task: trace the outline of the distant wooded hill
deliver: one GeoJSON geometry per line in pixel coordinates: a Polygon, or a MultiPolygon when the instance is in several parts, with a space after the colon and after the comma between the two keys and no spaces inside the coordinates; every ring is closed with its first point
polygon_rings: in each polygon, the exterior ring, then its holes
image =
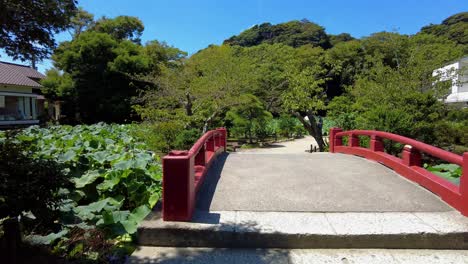
{"type": "MultiPolygon", "coordinates": [[[[223,42],[224,44],[237,45],[245,47],[255,46],[264,43],[272,44],[277,43],[285,44],[293,47],[297,47],[309,44],[315,46],[319,46],[325,49],[329,48],[340,42],[350,41],[354,39],[349,33],[343,33],[336,35],[327,34],[324,27],[304,19],[291,21],[274,25],[267,23],[256,25],[244,31],[237,36],[233,36],[223,42]]],[[[419,33],[424,33],[439,36],[444,36],[462,45],[468,45],[468,12],[463,12],[451,16],[443,20],[441,24],[432,24],[423,27],[419,33]]]]}

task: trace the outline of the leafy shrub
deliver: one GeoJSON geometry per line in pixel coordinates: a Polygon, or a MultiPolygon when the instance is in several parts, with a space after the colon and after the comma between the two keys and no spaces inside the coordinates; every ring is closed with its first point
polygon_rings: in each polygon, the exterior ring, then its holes
{"type": "Polygon", "coordinates": [[[159,199],[161,188],[161,165],[154,153],[146,150],[146,145],[135,140],[130,134],[131,125],[109,125],[100,123],[88,126],[81,125],[73,127],[69,126],[55,126],[48,128],[31,127],[24,130],[15,137],[15,141],[27,146],[26,152],[28,156],[36,160],[46,160],[57,163],[65,168],[64,172],[66,176],[74,185],[70,188],[63,188],[58,192],[67,198],[60,204],[61,220],[63,227],[63,232],[51,234],[45,238],[31,236],[32,241],[44,239],[49,243],[61,237],[78,224],[82,227],[95,226],[104,232],[107,238],[114,238],[127,234],[135,233],[138,223],[146,217],[159,199]]]}
{"type": "Polygon", "coordinates": [[[21,143],[14,143],[11,139],[7,138],[0,145],[0,184],[0,218],[11,217],[16,217],[27,211],[32,211],[35,217],[39,217],[43,220],[49,218],[51,212],[58,208],[61,198],[58,192],[60,188],[64,188],[70,185],[68,179],[62,174],[62,166],[53,160],[39,159],[33,159],[26,150],[28,145],[21,143]]]}
{"type": "Polygon", "coordinates": [[[461,167],[455,164],[442,164],[431,166],[427,164],[424,164],[424,167],[429,171],[456,184],[459,184],[462,171],[461,167]]]}
{"type": "Polygon", "coordinates": [[[184,130],[184,125],[176,121],[169,121],[165,122],[148,122],[135,126],[133,131],[131,132],[133,136],[143,142],[153,151],[161,153],[166,153],[175,148],[175,142],[179,133],[184,130]]]}
{"type": "Polygon", "coordinates": [[[287,137],[289,138],[293,136],[296,128],[297,128],[297,122],[296,124],[297,119],[290,116],[284,115],[282,115],[279,119],[279,127],[280,133],[282,136],[287,137]]]}
{"type": "Polygon", "coordinates": [[[138,125],[134,125],[131,134],[140,141],[145,143],[148,148],[157,153],[163,155],[174,149],[189,149],[201,135],[201,132],[197,129],[186,129],[182,122],[172,121],[168,121],[164,122],[148,122],[138,125]]]}
{"type": "Polygon", "coordinates": [[[297,138],[300,138],[304,136],[307,132],[302,123],[296,118],[294,118],[295,126],[294,124],[293,136],[297,138]]]}
{"type": "Polygon", "coordinates": [[[186,130],[183,130],[177,134],[176,139],[175,137],[174,145],[175,149],[186,150],[191,148],[196,141],[200,138],[201,134],[199,130],[195,129],[190,129],[186,130]]]}
{"type": "Polygon", "coordinates": [[[336,122],[330,118],[326,117],[324,117],[323,120],[322,132],[324,136],[330,135],[329,134],[330,129],[334,127],[339,127],[336,124],[336,122]]]}
{"type": "Polygon", "coordinates": [[[59,207],[62,201],[59,189],[71,186],[71,183],[63,174],[62,167],[53,160],[35,159],[26,151],[27,147],[24,143],[15,143],[9,138],[3,138],[0,142],[0,214],[2,229],[4,234],[0,237],[2,241],[0,250],[6,252],[1,254],[8,260],[9,256],[15,256],[18,254],[17,250],[21,244],[21,232],[20,224],[25,224],[26,233],[34,228],[38,232],[44,233],[60,229],[54,222],[57,218],[59,214],[59,207]],[[33,225],[28,225],[30,218],[34,219],[33,225]]]}

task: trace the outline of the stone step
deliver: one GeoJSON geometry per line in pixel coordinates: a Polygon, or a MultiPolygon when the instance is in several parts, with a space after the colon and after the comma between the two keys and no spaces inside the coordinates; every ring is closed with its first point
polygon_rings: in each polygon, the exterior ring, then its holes
{"type": "Polygon", "coordinates": [[[184,247],[241,248],[329,248],[333,249],[344,248],[382,248],[405,249],[468,249],[468,219],[455,211],[441,212],[390,212],[376,213],[372,212],[316,213],[294,212],[265,212],[225,211],[213,212],[197,211],[192,222],[165,222],[161,220],[159,213],[154,213],[142,223],[138,229],[138,243],[143,246],[184,247]]]}
{"type": "Polygon", "coordinates": [[[295,264],[312,263],[317,264],[321,263],[334,264],[361,263],[390,264],[398,263],[419,264],[443,264],[447,263],[459,264],[468,263],[468,251],[464,250],[436,250],[374,249],[246,249],[212,248],[185,248],[163,247],[140,247],[127,261],[128,264],[156,263],[173,264],[204,264],[215,263],[232,264],[236,263],[249,264],[270,263],[277,264],[284,263],[295,264]]]}

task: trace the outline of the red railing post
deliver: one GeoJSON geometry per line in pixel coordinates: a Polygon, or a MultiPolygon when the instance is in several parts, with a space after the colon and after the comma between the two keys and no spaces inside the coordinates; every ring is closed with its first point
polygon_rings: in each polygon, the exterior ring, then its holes
{"type": "Polygon", "coordinates": [[[461,196],[461,205],[462,203],[461,210],[460,210],[463,215],[468,216],[468,152],[463,153],[462,170],[462,175],[461,175],[459,188],[461,196]]]}
{"type": "Polygon", "coordinates": [[[211,138],[206,141],[206,151],[209,152],[214,152],[215,150],[215,139],[213,135],[211,138]]]}
{"type": "Polygon", "coordinates": [[[359,147],[359,138],[358,136],[354,134],[350,134],[348,140],[348,146],[351,147],[359,147]]]}
{"type": "Polygon", "coordinates": [[[382,140],[382,139],[375,135],[373,135],[371,136],[370,145],[370,149],[375,152],[378,151],[384,151],[384,146],[382,140]]]}
{"type": "Polygon", "coordinates": [[[227,132],[226,128],[222,127],[220,128],[215,129],[220,132],[221,132],[221,134],[219,138],[220,144],[219,146],[221,146],[225,149],[223,150],[226,151],[227,141],[227,132]]]}
{"type": "Polygon", "coordinates": [[[217,133],[214,133],[213,137],[214,139],[215,150],[216,150],[220,147],[219,136],[217,133]]]}
{"type": "Polygon", "coordinates": [[[191,220],[194,208],[195,198],[194,165],[194,159],[189,155],[188,151],[171,151],[168,155],[163,158],[163,220],[168,221],[187,221],[191,220]]]}
{"type": "Polygon", "coordinates": [[[420,151],[416,149],[409,145],[405,145],[403,150],[402,157],[403,164],[407,166],[421,166],[421,155],[420,151]]]}
{"type": "Polygon", "coordinates": [[[330,128],[329,143],[329,152],[334,153],[335,151],[335,146],[341,146],[342,144],[342,138],[340,137],[336,137],[336,134],[343,131],[342,130],[341,128],[330,128]]]}
{"type": "Polygon", "coordinates": [[[199,151],[195,156],[195,165],[202,166],[204,167],[206,163],[206,155],[205,146],[203,145],[199,151]]]}

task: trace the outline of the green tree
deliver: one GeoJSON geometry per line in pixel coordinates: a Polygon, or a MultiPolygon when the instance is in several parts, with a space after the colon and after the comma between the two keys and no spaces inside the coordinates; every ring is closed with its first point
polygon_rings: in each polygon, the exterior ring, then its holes
{"type": "Polygon", "coordinates": [[[229,46],[213,46],[195,54],[188,59],[180,61],[176,67],[162,67],[162,74],[153,78],[156,88],[145,93],[142,99],[145,103],[145,107],[137,109],[145,120],[158,121],[172,119],[186,121],[186,126],[195,126],[204,131],[208,130],[216,121],[220,117],[232,107],[240,104],[243,99],[238,95],[249,92],[254,87],[252,79],[251,65],[243,58],[236,56],[237,49],[229,46]]]}
{"type": "Polygon", "coordinates": [[[75,14],[72,16],[70,22],[71,26],[69,31],[73,39],[74,38],[75,38],[80,34],[91,26],[94,22],[94,15],[86,11],[81,7],[79,7],[75,14]]]}
{"type": "Polygon", "coordinates": [[[237,130],[243,130],[248,137],[249,143],[253,143],[255,128],[257,128],[257,137],[266,138],[263,132],[260,128],[265,127],[268,120],[272,118],[271,112],[266,111],[263,104],[259,99],[252,95],[248,94],[243,94],[244,99],[244,103],[238,106],[232,108],[226,115],[227,119],[232,121],[237,130]]]}
{"type": "Polygon", "coordinates": [[[2,161],[0,164],[0,214],[3,236],[2,240],[6,241],[7,248],[6,261],[15,261],[8,256],[16,257],[19,252],[16,252],[21,244],[21,234],[20,223],[24,222],[27,217],[23,217],[27,211],[35,217],[35,224],[39,225],[43,228],[54,228],[54,222],[58,216],[58,208],[61,204],[63,197],[59,195],[59,189],[68,187],[70,183],[69,179],[63,174],[63,167],[54,161],[32,158],[25,143],[19,143],[9,136],[0,141],[0,157],[2,161]]]}
{"type": "Polygon", "coordinates": [[[327,79],[327,70],[324,66],[324,51],[320,48],[314,48],[305,46],[301,52],[302,55],[292,64],[288,70],[288,88],[282,95],[282,107],[284,111],[293,114],[303,125],[306,130],[316,141],[319,147],[320,151],[324,151],[325,147],[325,142],[323,141],[322,132],[318,125],[318,116],[326,107],[327,96],[325,84],[327,79]]]}
{"type": "MultiPolygon", "coordinates": [[[[73,40],[61,43],[52,57],[57,68],[64,72],[63,76],[71,78],[73,82],[74,90],[71,94],[75,97],[67,103],[75,104],[75,109],[80,115],[81,122],[92,123],[100,121],[115,122],[125,122],[135,118],[131,116],[131,98],[137,95],[137,90],[146,88],[147,83],[135,77],[138,74],[142,74],[150,71],[151,60],[146,56],[144,47],[135,42],[141,31],[142,25],[138,24],[138,20],[132,20],[126,17],[122,19],[118,17],[115,21],[107,18],[96,22],[96,31],[93,27],[81,33],[73,40]],[[135,25],[134,29],[129,25],[135,25]]],[[[49,79],[44,81],[46,89],[51,88],[49,79]]],[[[48,79],[57,77],[52,75],[48,79]]]]}
{"type": "Polygon", "coordinates": [[[139,18],[135,17],[127,16],[118,16],[114,18],[108,18],[104,17],[96,21],[92,27],[91,30],[98,32],[105,33],[111,35],[115,39],[120,41],[125,40],[129,40],[136,43],[140,43],[141,39],[140,38],[144,30],[144,26],[142,22],[139,18]]]}
{"type": "Polygon", "coordinates": [[[23,61],[31,61],[34,67],[36,62],[47,57],[56,45],[54,38],[55,34],[68,28],[70,24],[70,19],[74,14],[76,10],[76,0],[34,0],[30,1],[12,0],[4,0],[0,2],[0,48],[4,49],[7,55],[15,59],[19,59],[23,61]]]}
{"type": "Polygon", "coordinates": [[[431,24],[422,28],[420,31],[421,34],[429,34],[437,36],[443,36],[461,45],[465,45],[465,52],[468,51],[467,47],[468,43],[468,12],[463,12],[451,16],[447,18],[440,24],[431,24]]]}
{"type": "Polygon", "coordinates": [[[252,77],[255,81],[254,89],[252,93],[264,102],[267,110],[273,113],[278,114],[282,111],[281,107],[281,100],[280,96],[283,92],[288,87],[288,83],[286,71],[288,66],[298,55],[297,50],[289,46],[282,44],[262,44],[260,45],[241,49],[240,56],[255,66],[252,70],[252,77]]]}
{"type": "Polygon", "coordinates": [[[349,93],[343,97],[336,97],[329,106],[329,116],[334,117],[339,122],[345,123],[349,128],[372,129],[390,132],[418,139],[431,144],[436,142],[436,136],[434,132],[447,114],[446,107],[440,100],[446,92],[443,86],[434,85],[437,77],[432,75],[433,70],[438,68],[450,61],[459,57],[463,54],[461,47],[446,38],[425,34],[420,34],[410,37],[384,33],[365,39],[366,65],[373,66],[365,68],[355,76],[355,81],[349,89],[349,93]]]}
{"type": "Polygon", "coordinates": [[[318,46],[324,48],[329,48],[330,46],[329,37],[325,32],[324,28],[305,19],[300,21],[295,20],[275,25],[269,23],[265,23],[260,25],[256,25],[244,31],[237,36],[234,36],[224,41],[224,44],[237,45],[246,47],[258,45],[262,43],[267,43],[271,44],[276,43],[280,43],[294,47],[298,47],[304,45],[309,45],[318,46]]]}
{"type": "Polygon", "coordinates": [[[330,40],[330,44],[333,46],[337,45],[338,43],[350,41],[356,39],[353,37],[348,33],[340,33],[342,34],[334,35],[329,35],[330,40]]]}

